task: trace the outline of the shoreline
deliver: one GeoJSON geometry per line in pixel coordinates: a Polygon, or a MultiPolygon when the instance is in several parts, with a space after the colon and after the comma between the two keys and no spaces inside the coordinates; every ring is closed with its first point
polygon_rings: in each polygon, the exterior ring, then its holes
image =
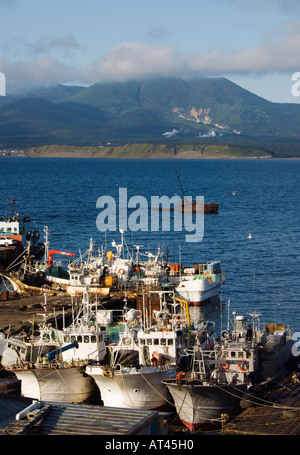
{"type": "Polygon", "coordinates": [[[59,144],[38,146],[25,149],[6,150],[0,157],[49,158],[78,158],[101,159],[135,159],[158,160],[162,159],[169,160],[210,160],[221,159],[225,160],[242,159],[300,159],[299,153],[288,152],[285,150],[274,150],[259,146],[234,145],[222,144],[170,144],[162,143],[158,144],[150,143],[129,143],[121,146],[112,145],[98,146],[81,146],[63,145],[59,144]]]}
{"type": "Polygon", "coordinates": [[[281,157],[275,156],[224,156],[214,157],[210,156],[196,157],[179,157],[181,156],[171,157],[160,156],[154,157],[143,157],[139,156],[129,157],[115,156],[117,157],[107,156],[100,157],[80,155],[59,154],[61,155],[53,154],[40,156],[38,155],[29,155],[23,156],[19,155],[15,156],[11,155],[0,156],[0,158],[40,158],[45,159],[49,158],[70,159],[81,159],[118,160],[169,160],[223,160],[286,160],[299,160],[300,157],[296,156],[281,157]]]}

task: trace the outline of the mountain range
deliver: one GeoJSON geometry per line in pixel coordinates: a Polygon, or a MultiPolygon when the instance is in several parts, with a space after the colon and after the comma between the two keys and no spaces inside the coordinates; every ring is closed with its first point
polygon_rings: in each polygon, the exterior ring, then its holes
{"type": "Polygon", "coordinates": [[[75,146],[102,146],[113,145],[119,146],[129,143],[188,143],[195,144],[202,143],[260,147],[277,156],[300,156],[300,104],[272,103],[244,89],[225,78],[204,78],[188,81],[172,78],[156,78],[151,80],[105,83],[98,83],[89,87],[60,85],[37,88],[20,95],[10,95],[0,97],[0,148],[29,148],[57,144],[75,146]]]}

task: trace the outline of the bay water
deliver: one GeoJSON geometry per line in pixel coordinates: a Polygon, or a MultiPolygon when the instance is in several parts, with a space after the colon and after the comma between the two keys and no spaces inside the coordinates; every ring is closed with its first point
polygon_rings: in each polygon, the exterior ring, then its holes
{"type": "MultiPolygon", "coordinates": [[[[0,214],[10,215],[10,198],[16,198],[15,211],[22,215],[30,215],[43,240],[43,228],[46,224],[50,232],[50,249],[75,252],[76,257],[87,250],[91,237],[98,248],[102,246],[112,250],[111,242],[120,243],[120,233],[116,231],[99,232],[96,223],[100,210],[97,206],[98,197],[110,196],[118,203],[120,188],[126,188],[128,199],[137,195],[144,197],[150,202],[151,196],[183,196],[175,171],[177,167],[185,196],[204,196],[204,202],[219,202],[219,215],[204,215],[204,236],[200,242],[186,242],[186,231],[175,232],[171,223],[169,231],[151,232],[150,225],[148,231],[136,231],[128,230],[123,234],[131,252],[133,245],[142,245],[140,252],[144,254],[150,251],[155,253],[159,245],[172,262],[180,262],[187,266],[208,261],[220,261],[227,279],[221,290],[221,302],[213,302],[197,310],[199,318],[215,320],[217,325],[225,324],[230,299],[230,315],[233,311],[246,315],[255,311],[262,314],[261,320],[266,322],[287,323],[295,331],[300,331],[300,275],[299,252],[300,224],[300,161],[259,159],[243,160],[156,160],[37,158],[0,157],[1,176],[0,181],[0,214]]],[[[63,261],[70,258],[54,257],[63,261]]]]}

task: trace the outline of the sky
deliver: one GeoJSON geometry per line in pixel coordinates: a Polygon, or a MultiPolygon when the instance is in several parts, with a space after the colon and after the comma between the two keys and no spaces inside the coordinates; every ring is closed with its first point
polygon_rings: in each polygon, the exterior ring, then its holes
{"type": "Polygon", "coordinates": [[[5,77],[7,94],[17,90],[22,91],[34,86],[42,86],[56,83],[78,85],[90,85],[97,82],[124,81],[132,79],[144,79],[159,76],[189,79],[200,77],[225,77],[246,89],[273,102],[300,103],[300,2],[296,0],[217,0],[213,1],[195,0],[50,0],[0,0],[0,71],[5,77]]]}

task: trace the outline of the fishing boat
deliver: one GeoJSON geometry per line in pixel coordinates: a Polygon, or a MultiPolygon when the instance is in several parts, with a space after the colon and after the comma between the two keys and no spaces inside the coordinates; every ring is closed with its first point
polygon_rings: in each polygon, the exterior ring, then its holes
{"type": "MultiPolygon", "coordinates": [[[[66,271],[61,268],[57,271],[57,266],[48,267],[45,278],[48,283],[55,284],[66,291],[70,295],[81,295],[88,287],[89,293],[96,294],[102,298],[106,297],[109,293],[110,289],[120,287],[131,278],[132,260],[127,258],[125,259],[121,254],[124,248],[123,236],[122,242],[119,246],[114,241],[113,244],[118,251],[114,254],[111,250],[105,254],[103,247],[95,256],[95,245],[91,237],[88,250],[82,255],[80,254],[78,258],[69,262],[66,271]]],[[[48,260],[48,265],[52,262],[48,260]]]]}
{"type": "Polygon", "coordinates": [[[32,227],[32,219],[28,216],[22,216],[18,213],[14,214],[14,205],[16,201],[16,198],[11,198],[10,209],[10,216],[3,215],[0,220],[0,238],[1,242],[0,247],[0,268],[3,270],[16,270],[22,262],[23,255],[26,251],[28,244],[30,245],[31,255],[40,260],[44,254],[44,244],[39,242],[40,234],[39,230],[32,227]]]}
{"type": "Polygon", "coordinates": [[[9,336],[6,341],[1,362],[4,368],[14,373],[21,382],[21,392],[23,396],[39,400],[80,403],[89,401],[97,392],[97,388],[91,377],[85,374],[85,369],[88,362],[102,360],[106,355],[105,334],[105,328],[97,326],[96,313],[89,302],[88,292],[84,293],[81,305],[73,319],[71,325],[60,330],[56,329],[47,322],[47,304],[45,291],[44,318],[38,329],[39,333],[36,337],[32,334],[31,338],[20,336],[9,336]]]}
{"type": "Polygon", "coordinates": [[[157,293],[159,297],[159,308],[152,311],[143,297],[143,311],[132,309],[125,313],[126,317],[124,321],[124,331],[119,333],[119,341],[109,346],[109,360],[103,364],[87,366],[86,373],[93,377],[100,391],[102,401],[106,406],[163,410],[169,407],[171,397],[166,386],[162,383],[162,379],[174,376],[183,356],[186,346],[186,332],[188,326],[186,316],[183,312],[177,313],[178,303],[173,300],[170,307],[164,299],[167,293],[157,293]]]}
{"type": "Polygon", "coordinates": [[[225,283],[226,277],[222,271],[220,261],[210,261],[206,263],[197,264],[191,267],[185,267],[180,263],[173,263],[168,261],[168,255],[164,258],[162,249],[159,247],[157,253],[146,252],[146,260],[141,259],[142,255],[139,250],[140,246],[136,244],[137,254],[133,266],[133,272],[129,280],[125,282],[128,287],[155,286],[170,287],[176,294],[180,298],[188,301],[190,306],[199,306],[210,302],[214,297],[218,297],[221,287],[225,283]]]}
{"type": "Polygon", "coordinates": [[[29,248],[20,268],[13,276],[7,277],[12,283],[14,290],[34,292],[39,292],[39,287],[46,283],[57,291],[64,292],[70,295],[82,295],[86,289],[102,298],[107,297],[111,290],[137,289],[145,286],[152,287],[170,288],[176,292],[179,297],[189,301],[191,306],[198,306],[208,302],[219,294],[220,289],[225,280],[225,275],[222,271],[219,261],[197,264],[192,267],[184,267],[178,263],[172,263],[168,261],[168,252],[164,259],[162,248],[158,247],[156,254],[148,251],[144,254],[140,252],[141,245],[133,245],[136,249],[136,258],[133,257],[124,238],[124,232],[120,229],[121,239],[120,245],[113,241],[112,246],[116,248],[107,252],[102,248],[95,255],[95,245],[91,237],[89,247],[85,253],[74,259],[74,253],[49,249],[48,229],[45,225],[45,258],[44,262],[33,260],[29,248]],[[69,262],[66,269],[62,267],[61,261],[56,262],[52,259],[54,255],[68,256],[73,258],[69,262]]]}
{"type": "MultiPolygon", "coordinates": [[[[205,214],[219,214],[219,203],[217,202],[201,203],[194,199],[190,199],[189,197],[186,197],[177,168],[175,170],[180,187],[183,197],[183,199],[178,203],[177,210],[180,212],[185,212],[205,214]]],[[[157,209],[160,211],[168,211],[173,212],[176,208],[172,206],[173,207],[163,207],[159,206],[157,209]]]]}
{"type": "MultiPolygon", "coordinates": [[[[210,302],[213,298],[218,296],[221,288],[225,281],[225,275],[221,269],[221,265],[219,261],[212,262],[209,262],[205,264],[199,264],[192,267],[183,269],[182,273],[178,274],[176,279],[177,283],[175,286],[175,291],[180,298],[188,300],[191,306],[199,306],[210,302]]],[[[169,275],[171,280],[170,273],[169,275]]]]}
{"type": "Polygon", "coordinates": [[[48,227],[44,225],[45,238],[44,247],[44,261],[39,261],[32,257],[29,244],[24,255],[22,263],[17,271],[12,272],[7,278],[11,283],[15,291],[39,293],[41,287],[45,284],[49,285],[56,291],[63,292],[69,295],[82,295],[88,287],[90,293],[96,294],[101,298],[105,297],[109,294],[110,286],[105,279],[104,274],[105,267],[102,257],[95,257],[92,255],[93,251],[93,241],[91,238],[89,248],[85,254],[80,256],[76,261],[75,254],[71,252],[49,249],[48,232],[48,227]],[[74,259],[69,261],[67,268],[64,268],[61,261],[54,261],[54,255],[66,256],[74,259]]]}
{"type": "Polygon", "coordinates": [[[179,174],[177,168],[175,170],[180,187],[183,195],[183,199],[180,207],[179,208],[180,210],[190,212],[196,213],[198,211],[199,213],[210,214],[218,214],[219,212],[219,203],[212,203],[214,202],[209,203],[199,204],[196,200],[188,201],[185,195],[179,174]]]}
{"type": "Polygon", "coordinates": [[[204,351],[199,342],[187,352],[191,361],[191,368],[187,373],[162,380],[172,395],[178,415],[185,426],[192,431],[220,426],[222,422],[235,416],[242,410],[241,405],[254,402],[256,398],[253,386],[258,390],[258,384],[261,391],[274,381],[278,381],[284,374],[286,364],[291,356],[292,340],[290,330],[283,324],[267,324],[262,331],[260,327],[259,314],[255,313],[251,314],[252,324],[246,328],[246,317],[234,314],[234,327],[232,331],[226,330],[222,331],[220,339],[215,341],[213,349],[204,351]]]}

